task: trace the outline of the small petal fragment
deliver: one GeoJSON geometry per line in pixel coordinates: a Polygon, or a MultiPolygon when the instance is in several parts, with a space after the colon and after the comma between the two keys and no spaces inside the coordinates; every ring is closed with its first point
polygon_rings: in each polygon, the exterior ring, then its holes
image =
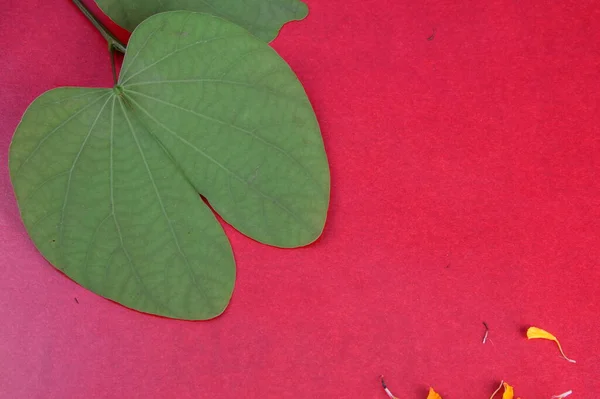
{"type": "Polygon", "coordinates": [[[527,339],[544,339],[554,341],[557,345],[563,357],[568,361],[572,363],[576,363],[576,361],[567,357],[564,352],[561,345],[556,337],[552,334],[542,329],[535,327],[530,327],[527,331],[527,339]]]}
{"type": "Polygon", "coordinates": [[[430,387],[429,389],[429,393],[428,394],[427,399],[441,399],[443,398],[430,387]]]}
{"type": "Polygon", "coordinates": [[[556,395],[552,396],[552,399],[561,399],[566,398],[566,397],[571,395],[574,392],[571,390],[568,391],[563,393],[559,395],[556,395]]]}
{"type": "Polygon", "coordinates": [[[514,397],[514,392],[513,387],[506,383],[503,383],[504,388],[504,392],[502,398],[503,399],[513,399],[514,397]]]}
{"type": "Polygon", "coordinates": [[[490,397],[490,399],[492,399],[504,388],[503,392],[502,399],[513,399],[514,397],[514,390],[512,386],[507,383],[501,380],[500,384],[490,397]]]}

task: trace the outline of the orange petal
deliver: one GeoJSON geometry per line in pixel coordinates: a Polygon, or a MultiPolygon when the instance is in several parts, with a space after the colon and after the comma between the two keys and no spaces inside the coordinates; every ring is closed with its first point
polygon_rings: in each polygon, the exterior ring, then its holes
{"type": "Polygon", "coordinates": [[[513,399],[514,397],[514,392],[513,387],[506,383],[503,383],[504,388],[504,392],[502,398],[503,399],[513,399]]]}
{"type": "Polygon", "coordinates": [[[576,363],[576,361],[567,357],[564,352],[560,343],[556,337],[552,334],[542,329],[535,327],[530,327],[527,331],[527,339],[544,339],[554,341],[557,345],[563,357],[570,362],[576,363]]]}
{"type": "Polygon", "coordinates": [[[428,394],[427,399],[441,399],[443,398],[430,387],[429,389],[429,393],[428,394]]]}

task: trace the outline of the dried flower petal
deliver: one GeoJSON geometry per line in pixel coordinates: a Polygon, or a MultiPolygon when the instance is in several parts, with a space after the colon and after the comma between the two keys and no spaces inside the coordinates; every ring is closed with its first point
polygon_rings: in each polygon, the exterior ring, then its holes
{"type": "Polygon", "coordinates": [[[542,329],[535,327],[530,327],[527,331],[527,335],[528,339],[544,339],[556,341],[557,339],[554,335],[542,329]]]}
{"type": "Polygon", "coordinates": [[[428,394],[427,399],[441,399],[443,398],[430,387],[429,389],[429,393],[428,394]]]}
{"type": "Polygon", "coordinates": [[[502,399],[513,399],[514,397],[514,391],[513,387],[501,380],[500,384],[490,397],[490,399],[493,399],[498,393],[503,387],[504,389],[502,399]]]}
{"type": "Polygon", "coordinates": [[[503,399],[513,399],[514,397],[514,392],[513,387],[506,383],[503,383],[504,388],[504,392],[502,398],[503,399]]]}
{"type": "Polygon", "coordinates": [[[561,399],[565,398],[573,393],[573,391],[571,390],[568,391],[563,393],[559,395],[552,396],[552,399],[561,399]]]}
{"type": "Polygon", "coordinates": [[[557,345],[563,357],[569,362],[576,363],[576,361],[567,357],[564,352],[561,345],[556,337],[550,333],[542,329],[535,327],[530,327],[527,331],[527,339],[544,339],[554,341],[557,345]]]}

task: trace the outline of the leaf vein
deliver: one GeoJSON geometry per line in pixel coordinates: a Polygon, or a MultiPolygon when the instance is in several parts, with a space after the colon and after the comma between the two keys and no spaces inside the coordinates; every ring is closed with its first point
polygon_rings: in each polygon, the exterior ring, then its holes
{"type": "Polygon", "coordinates": [[[241,177],[203,151],[198,148],[153,117],[149,112],[133,99],[131,99],[147,116],[164,129],[188,146],[214,163],[228,173],[234,176],[238,180],[243,183],[249,188],[270,201],[279,207],[291,216],[302,226],[310,232],[314,232],[314,229],[310,226],[294,212],[280,202],[276,199],[264,193],[256,188],[241,177]]]}
{"type": "Polygon", "coordinates": [[[97,235],[101,228],[104,224],[112,215],[112,213],[109,213],[98,225],[95,230],[87,246],[83,263],[83,274],[87,281],[88,285],[92,285],[90,283],[88,271],[89,257],[94,243],[95,243],[97,235]]]}
{"type": "Polygon", "coordinates": [[[125,77],[130,68],[134,63],[139,55],[146,46],[149,40],[153,37],[156,32],[162,28],[162,26],[158,26],[154,31],[150,33],[144,42],[133,57],[124,67],[120,74],[120,76],[121,76],[125,77]]]}
{"type": "Polygon", "coordinates": [[[218,37],[200,41],[194,42],[179,49],[174,50],[152,63],[141,69],[129,77],[123,82],[121,83],[122,87],[134,77],[142,73],[168,58],[178,53],[196,45],[209,43],[218,40],[225,39],[229,39],[241,37],[247,37],[248,35],[247,33],[243,33],[245,34],[222,36],[218,37]]]}
{"type": "Polygon", "coordinates": [[[63,258],[62,260],[66,262],[64,258],[63,244],[64,234],[64,224],[65,212],[67,205],[70,188],[72,177],[73,172],[78,161],[84,149],[91,134],[106,106],[112,97],[109,97],[103,105],[98,113],[98,114],[91,125],[89,130],[85,138],[82,143],[78,152],[75,157],[69,170],[69,175],[67,181],[63,202],[60,219],[58,227],[58,240],[60,247],[60,253],[63,258]]]}
{"type": "Polygon", "coordinates": [[[168,215],[163,202],[154,178],[147,161],[144,153],[141,147],[134,129],[128,116],[125,110],[123,108],[123,112],[127,121],[130,131],[135,142],[151,182],[162,213],[166,220],[174,242],[179,253],[181,255],[188,270],[189,275],[195,288],[205,299],[208,306],[214,307],[214,305],[205,292],[200,289],[198,281],[189,261],[188,257],[182,249],[172,224],[171,220],[168,215]]]}
{"type": "MultiPolygon", "coordinates": [[[[146,296],[152,302],[160,309],[162,307],[166,308],[170,310],[167,306],[161,303],[155,299],[148,290],[132,261],[131,257],[124,244],[123,236],[121,230],[115,210],[114,191],[114,181],[113,177],[114,171],[113,159],[114,141],[114,106],[116,97],[113,97],[112,111],[111,116],[110,147],[110,195],[111,211],[115,225],[120,244],[121,247],[127,259],[133,274],[141,288],[143,289],[146,296]]],[[[121,100],[119,103],[124,114],[125,112],[121,100]]]]}
{"type": "Polygon", "coordinates": [[[68,173],[68,170],[65,170],[65,171],[55,174],[45,179],[33,189],[32,190],[22,201],[22,204],[26,202],[30,199],[40,190],[48,183],[55,180],[55,179],[68,173]]]}
{"type": "Polygon", "coordinates": [[[270,94],[279,98],[283,98],[291,102],[306,106],[309,104],[304,99],[296,98],[280,92],[276,92],[265,87],[257,85],[258,84],[218,79],[206,79],[191,79],[169,80],[163,80],[139,82],[129,84],[126,90],[127,91],[140,93],[128,88],[130,87],[155,84],[176,83],[217,83],[251,88],[270,94]]]}
{"type": "Polygon", "coordinates": [[[91,103],[82,108],[68,118],[63,121],[57,126],[43,137],[38,143],[37,145],[27,158],[20,164],[15,173],[13,178],[17,177],[21,169],[35,154],[40,149],[42,144],[52,135],[62,127],[72,120],[78,115],[98,102],[105,96],[111,94],[108,93],[100,97],[91,103]]]}
{"type": "MultiPolygon", "coordinates": [[[[131,92],[164,104],[199,117],[219,123],[230,127],[234,129],[247,134],[264,144],[274,149],[285,156],[297,165],[302,171],[316,186],[320,188],[320,185],[308,170],[292,155],[287,151],[275,144],[263,138],[256,134],[257,129],[249,130],[235,124],[231,123],[188,109],[182,107],[177,105],[140,92],[129,89],[126,91],[131,92]]],[[[265,126],[260,127],[265,129],[265,126]]],[[[136,102],[138,106],[142,107],[136,102]]]]}

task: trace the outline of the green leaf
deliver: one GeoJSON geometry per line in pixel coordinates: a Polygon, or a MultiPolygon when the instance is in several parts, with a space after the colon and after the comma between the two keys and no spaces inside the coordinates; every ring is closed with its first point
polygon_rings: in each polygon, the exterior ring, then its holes
{"type": "Polygon", "coordinates": [[[15,133],[10,150],[10,172],[24,224],[38,249],[50,262],[80,284],[101,295],[140,311],[184,319],[206,319],[219,315],[228,304],[235,280],[235,267],[230,245],[220,225],[197,193],[203,194],[224,220],[255,240],[282,247],[295,247],[308,244],[320,236],[325,220],[329,197],[329,170],[318,125],[306,93],[287,64],[267,45],[242,28],[217,17],[193,12],[169,12],[150,17],[133,32],[118,83],[114,89],[60,88],[45,92],[30,105],[15,133]]]}
{"type": "Polygon", "coordinates": [[[274,39],[283,25],[290,21],[304,19],[308,14],[308,7],[300,0],[155,0],[95,0],[102,11],[116,23],[127,30],[132,31],[145,19],[155,14],[167,11],[174,11],[181,10],[207,13],[224,18],[245,28],[258,37],[266,41],[270,41],[274,39]]]}

